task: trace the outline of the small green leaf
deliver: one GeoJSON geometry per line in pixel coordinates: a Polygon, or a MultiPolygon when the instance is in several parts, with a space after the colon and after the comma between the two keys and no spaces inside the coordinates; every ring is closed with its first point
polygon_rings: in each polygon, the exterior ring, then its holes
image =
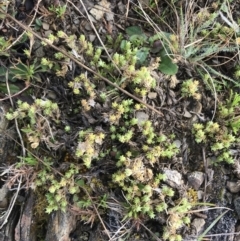
{"type": "Polygon", "coordinates": [[[149,54],[149,48],[142,48],[138,50],[136,54],[138,59],[138,64],[142,65],[146,60],[149,54]]]}
{"type": "Polygon", "coordinates": [[[36,18],[35,22],[38,27],[41,27],[42,25],[42,21],[38,18],[36,18]]]}
{"type": "Polygon", "coordinates": [[[22,128],[21,131],[23,131],[25,133],[32,133],[33,132],[30,127],[28,128],[22,128]]]}
{"type": "Polygon", "coordinates": [[[23,159],[27,165],[34,166],[36,166],[38,163],[38,161],[32,157],[27,157],[23,158],[23,159]]]}
{"type": "Polygon", "coordinates": [[[172,62],[171,58],[168,56],[165,50],[162,50],[160,53],[161,61],[159,66],[159,70],[164,74],[169,75],[175,75],[178,71],[178,66],[172,62]]]}
{"type": "Polygon", "coordinates": [[[121,50],[124,50],[126,46],[127,41],[126,40],[122,40],[120,46],[121,50]]]}
{"type": "Polygon", "coordinates": [[[74,187],[70,187],[69,190],[70,195],[71,194],[75,194],[77,192],[77,188],[73,186],[74,187]]]}
{"type": "Polygon", "coordinates": [[[85,185],[85,184],[84,180],[81,179],[76,182],[80,187],[84,187],[85,185]]]}
{"type": "Polygon", "coordinates": [[[147,39],[147,38],[144,34],[142,35],[132,35],[129,39],[130,42],[138,44],[143,44],[147,39]]]}
{"type": "Polygon", "coordinates": [[[77,205],[81,208],[89,208],[87,207],[91,206],[91,200],[79,200],[81,201],[77,202],[77,205]]]}
{"type": "MultiPolygon", "coordinates": [[[[9,84],[10,93],[12,94],[16,93],[20,91],[19,87],[13,84],[9,84]]],[[[2,92],[8,94],[8,90],[6,85],[5,83],[3,84],[4,83],[0,84],[0,92],[2,92]]]]}
{"type": "MultiPolygon", "coordinates": [[[[8,69],[3,66],[1,66],[0,69],[0,82],[5,82],[6,75],[7,71],[7,70],[8,69]]],[[[9,71],[8,74],[8,78],[11,82],[14,76],[13,75],[13,73],[12,75],[9,71]]]]}
{"type": "Polygon", "coordinates": [[[126,32],[130,37],[134,35],[142,35],[143,34],[142,29],[138,26],[131,26],[127,28],[126,27],[126,32]]]}

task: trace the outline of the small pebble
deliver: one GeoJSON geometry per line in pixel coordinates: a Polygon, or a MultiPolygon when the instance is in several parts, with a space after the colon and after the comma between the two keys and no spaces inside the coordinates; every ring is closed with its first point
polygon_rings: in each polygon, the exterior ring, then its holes
{"type": "Polygon", "coordinates": [[[192,221],[191,225],[192,223],[192,226],[194,226],[196,230],[196,235],[200,234],[200,233],[202,230],[205,224],[205,220],[202,218],[196,218],[192,221]]]}
{"type": "Polygon", "coordinates": [[[44,22],[42,24],[43,29],[45,30],[49,30],[49,24],[44,22]]]}
{"type": "Polygon", "coordinates": [[[149,115],[144,112],[140,111],[137,111],[136,113],[136,117],[138,121],[138,124],[141,125],[141,124],[149,119],[149,115]]]}
{"type": "Polygon", "coordinates": [[[233,182],[227,181],[227,186],[228,190],[232,193],[238,193],[240,190],[240,183],[238,182],[233,182]]]}
{"type": "Polygon", "coordinates": [[[180,148],[182,144],[183,143],[179,140],[175,140],[173,143],[175,144],[177,148],[180,148]]]}
{"type": "Polygon", "coordinates": [[[202,184],[204,180],[205,176],[205,174],[201,172],[196,171],[191,173],[188,176],[188,180],[189,186],[190,186],[196,190],[198,190],[202,184]]]}
{"type": "Polygon", "coordinates": [[[89,34],[89,41],[92,42],[96,39],[96,35],[92,34],[89,34]]]}
{"type": "Polygon", "coordinates": [[[165,168],[164,170],[163,168],[163,172],[167,177],[165,181],[167,184],[173,188],[181,188],[181,187],[183,184],[182,176],[178,171],[165,168]]]}

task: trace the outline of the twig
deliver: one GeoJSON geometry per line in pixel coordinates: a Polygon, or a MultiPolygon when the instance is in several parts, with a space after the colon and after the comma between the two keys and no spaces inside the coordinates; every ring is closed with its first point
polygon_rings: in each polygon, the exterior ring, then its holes
{"type": "Polygon", "coordinates": [[[208,162],[206,158],[205,149],[205,147],[202,147],[202,154],[204,165],[205,170],[205,174],[207,175],[204,182],[204,191],[203,202],[205,202],[206,194],[206,189],[208,185],[208,162]]]}
{"type": "Polygon", "coordinates": [[[162,241],[162,240],[158,238],[155,234],[142,223],[139,224],[144,227],[157,241],[162,241]]]}
{"type": "Polygon", "coordinates": [[[114,241],[114,239],[121,240],[119,239],[125,235],[127,231],[122,234],[118,236],[119,232],[128,224],[130,220],[129,219],[126,223],[121,226],[118,230],[114,232],[114,234],[109,241],[114,241]]]}
{"type": "Polygon", "coordinates": [[[17,190],[11,199],[8,209],[4,215],[0,217],[0,220],[4,218],[4,222],[1,224],[0,229],[1,230],[4,225],[8,222],[8,219],[11,213],[15,203],[16,203],[16,200],[18,196],[19,191],[20,191],[21,184],[22,174],[20,180],[21,181],[19,181],[17,190]]]}
{"type": "Polygon", "coordinates": [[[93,202],[91,197],[88,192],[84,187],[83,189],[91,201],[92,201],[93,207],[102,225],[110,241],[111,238],[109,232],[104,223],[95,205],[93,202]]]}
{"type": "Polygon", "coordinates": [[[126,9],[126,13],[125,18],[127,22],[129,12],[130,0],[128,0],[126,9]]]}
{"type": "MultiPolygon", "coordinates": [[[[18,135],[20,139],[22,149],[23,155],[24,158],[26,155],[26,151],[23,140],[21,133],[19,129],[17,120],[15,117],[15,124],[18,135]]],[[[9,86],[8,81],[8,71],[6,71],[6,84],[8,92],[9,97],[12,107],[14,106],[13,103],[13,102],[9,86]]]]}
{"type": "Polygon", "coordinates": [[[13,97],[17,96],[29,88],[30,85],[28,85],[25,87],[20,91],[10,96],[8,96],[4,98],[0,99],[0,101],[2,101],[13,98],[13,97]]]}
{"type": "MultiPolygon", "coordinates": [[[[8,219],[16,202],[16,200],[18,196],[19,192],[21,188],[22,180],[22,174],[21,174],[18,182],[18,186],[16,191],[11,199],[10,204],[5,214],[0,218],[3,219],[4,217],[4,220],[0,227],[0,230],[8,221],[8,219]]],[[[17,119],[15,119],[15,124],[20,140],[22,148],[23,155],[25,158],[26,153],[24,144],[21,133],[20,133],[18,125],[17,119]]],[[[13,102],[11,98],[10,87],[9,89],[8,78],[8,70],[6,73],[6,84],[9,96],[10,96],[10,101],[12,106],[13,106],[13,102]]]]}
{"type": "Polygon", "coordinates": [[[46,117],[44,117],[44,116],[37,112],[36,114],[37,114],[43,118],[46,122],[48,126],[50,133],[51,136],[54,141],[54,138],[51,128],[50,124],[46,117]]]}

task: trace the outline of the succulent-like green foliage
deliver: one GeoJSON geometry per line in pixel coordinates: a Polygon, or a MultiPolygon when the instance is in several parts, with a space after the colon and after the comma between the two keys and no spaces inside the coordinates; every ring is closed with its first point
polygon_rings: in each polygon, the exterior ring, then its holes
{"type": "Polygon", "coordinates": [[[25,133],[30,143],[32,148],[38,148],[40,141],[44,141],[47,145],[53,143],[55,139],[52,132],[50,122],[57,124],[59,121],[60,116],[60,112],[59,108],[57,104],[49,100],[36,99],[33,104],[28,104],[27,102],[23,102],[19,100],[17,103],[18,107],[15,111],[11,111],[6,114],[6,118],[9,120],[18,119],[22,121],[23,125],[22,131],[25,133]]]}
{"type": "Polygon", "coordinates": [[[83,161],[86,167],[89,168],[91,167],[91,161],[99,156],[99,149],[95,146],[101,145],[105,137],[105,134],[101,132],[95,133],[90,130],[85,130],[87,131],[80,131],[79,134],[79,140],[75,155],[79,158],[81,158],[83,161]]]}
{"type": "Polygon", "coordinates": [[[45,195],[46,195],[48,206],[47,204],[46,211],[47,213],[51,213],[51,212],[59,210],[66,211],[67,206],[68,204],[68,200],[67,196],[70,194],[74,195],[75,194],[79,193],[80,190],[76,180],[75,182],[75,175],[79,173],[79,168],[73,164],[70,164],[68,171],[67,169],[65,173],[60,179],[60,180],[53,174],[50,168],[43,167],[38,173],[36,178],[35,185],[40,188],[48,187],[46,191],[47,191],[45,195]]]}
{"type": "Polygon", "coordinates": [[[200,92],[199,94],[198,91],[199,81],[190,79],[185,81],[182,84],[181,88],[182,96],[187,97],[192,97],[197,100],[200,100],[201,96],[200,92]]]}
{"type": "Polygon", "coordinates": [[[218,113],[218,117],[216,122],[209,121],[205,124],[197,123],[193,124],[192,132],[195,137],[195,141],[198,143],[205,143],[210,146],[211,150],[218,155],[218,161],[224,161],[228,163],[234,163],[234,159],[230,153],[230,147],[237,143],[239,140],[238,136],[240,125],[240,120],[238,111],[238,107],[240,102],[240,95],[231,91],[229,99],[219,105],[218,113]]]}

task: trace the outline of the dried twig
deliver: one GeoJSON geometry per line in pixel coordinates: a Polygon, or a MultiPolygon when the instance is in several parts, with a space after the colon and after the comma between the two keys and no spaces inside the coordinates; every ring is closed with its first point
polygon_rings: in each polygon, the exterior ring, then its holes
{"type": "MultiPolygon", "coordinates": [[[[16,191],[12,197],[9,205],[7,210],[3,216],[0,219],[4,219],[3,223],[1,224],[0,229],[8,222],[8,219],[16,202],[16,200],[18,196],[19,192],[21,188],[22,182],[22,174],[21,174],[18,180],[18,186],[16,191]]],[[[19,129],[17,119],[15,119],[15,124],[17,132],[18,133],[21,144],[23,155],[24,158],[26,155],[26,151],[23,140],[22,136],[19,129]]],[[[10,90],[8,82],[8,70],[6,73],[6,84],[8,92],[10,99],[11,104],[13,107],[13,102],[11,97],[10,90]]]]}
{"type": "Polygon", "coordinates": [[[102,225],[105,231],[105,232],[107,235],[110,241],[111,239],[111,237],[108,230],[105,225],[96,207],[92,200],[92,199],[88,191],[84,188],[83,189],[87,195],[90,200],[92,201],[93,207],[102,225]]]}
{"type": "Polygon", "coordinates": [[[29,85],[28,85],[25,87],[20,91],[12,95],[10,95],[4,98],[0,99],[0,101],[2,101],[10,99],[17,96],[26,90],[31,86],[29,85]]]}

